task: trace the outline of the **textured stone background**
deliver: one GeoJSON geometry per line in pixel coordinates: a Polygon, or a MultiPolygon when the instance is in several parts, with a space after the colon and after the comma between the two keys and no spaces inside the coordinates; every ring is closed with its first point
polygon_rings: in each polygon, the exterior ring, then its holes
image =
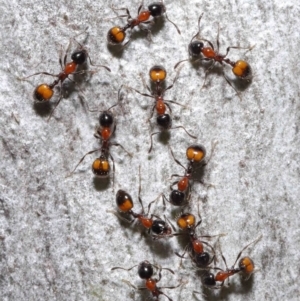
{"type": "MultiPolygon", "coordinates": [[[[0,8],[1,15],[0,114],[1,151],[0,186],[0,300],[141,300],[147,298],[149,294],[135,291],[121,280],[126,279],[137,285],[141,284],[135,272],[109,271],[114,266],[129,267],[145,259],[176,270],[175,276],[164,273],[161,285],[176,285],[181,278],[189,282],[183,288],[167,291],[173,300],[191,300],[193,289],[207,294],[196,298],[207,300],[296,300],[300,293],[297,281],[300,267],[299,198],[299,40],[300,14],[298,1],[166,1],[169,18],[177,23],[182,32],[180,37],[171,23],[159,21],[153,30],[153,43],[149,43],[144,33],[134,33],[132,42],[123,51],[116,53],[106,46],[106,33],[113,24],[124,24],[125,20],[104,20],[116,15],[109,7],[110,1],[1,1],[0,8]],[[183,250],[184,243],[176,238],[156,242],[144,235],[139,227],[130,227],[106,211],[115,209],[115,198],[112,185],[93,178],[90,166],[96,154],[86,158],[73,176],[65,178],[85,153],[99,146],[93,135],[99,114],[87,111],[82,98],[93,108],[106,109],[117,101],[117,90],[123,84],[143,90],[141,72],[148,83],[148,69],[155,64],[162,64],[168,71],[167,83],[171,83],[176,74],[173,67],[178,61],[187,57],[187,45],[197,29],[197,18],[203,11],[202,35],[215,43],[219,22],[221,53],[230,45],[256,46],[251,52],[232,50],[229,57],[233,60],[246,59],[252,65],[254,76],[252,84],[242,93],[242,102],[220,74],[222,69],[216,68],[209,74],[206,87],[200,90],[204,79],[205,65],[184,63],[176,85],[166,93],[166,97],[187,105],[185,109],[172,104],[174,125],[184,125],[189,131],[197,134],[196,142],[205,145],[210,154],[212,140],[217,140],[218,144],[203,176],[203,180],[216,186],[209,189],[195,183],[192,198],[192,210],[196,214],[198,203],[203,221],[198,233],[228,233],[221,241],[222,250],[230,266],[241,248],[262,233],[263,239],[247,251],[260,269],[248,282],[244,282],[237,276],[231,278],[231,286],[220,291],[212,291],[202,288],[199,277],[188,260],[179,270],[179,259],[173,252],[183,250]],[[49,107],[41,108],[33,105],[32,93],[36,85],[44,81],[49,82],[52,78],[40,75],[21,82],[18,78],[40,71],[59,73],[58,57],[61,47],[66,48],[71,37],[88,27],[89,36],[85,42],[93,62],[110,66],[111,74],[101,69],[91,77],[87,76],[81,83],[82,92],[68,84],[65,88],[68,93],[48,123],[49,107]]],[[[167,137],[155,138],[153,152],[148,156],[149,133],[157,129],[153,118],[152,129],[147,122],[152,100],[124,90],[123,105],[115,110],[118,125],[114,139],[135,155],[131,158],[118,148],[111,149],[116,164],[115,189],[123,188],[130,192],[137,204],[138,184],[138,166],[142,171],[142,196],[146,205],[161,192],[168,194],[171,173],[182,173],[182,169],[171,158],[166,142],[167,137]]],[[[177,157],[186,165],[185,148],[195,141],[179,130],[171,133],[168,141],[177,157]]],[[[128,7],[135,16],[139,1],[111,1],[117,7],[128,7]]],[[[168,207],[164,213],[173,221],[175,213],[168,207]]],[[[86,37],[82,35],[77,39],[82,43],[86,37]]],[[[158,205],[155,212],[160,213],[162,208],[158,205]]],[[[230,76],[230,67],[225,72],[230,76]]]]}

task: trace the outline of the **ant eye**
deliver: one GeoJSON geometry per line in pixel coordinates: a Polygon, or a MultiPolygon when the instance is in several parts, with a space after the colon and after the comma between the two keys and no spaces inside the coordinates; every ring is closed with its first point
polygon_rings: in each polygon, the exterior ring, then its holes
{"type": "Polygon", "coordinates": [[[189,53],[192,57],[196,57],[200,55],[202,50],[204,46],[204,44],[200,41],[196,41],[198,40],[191,42],[189,45],[189,53]]]}

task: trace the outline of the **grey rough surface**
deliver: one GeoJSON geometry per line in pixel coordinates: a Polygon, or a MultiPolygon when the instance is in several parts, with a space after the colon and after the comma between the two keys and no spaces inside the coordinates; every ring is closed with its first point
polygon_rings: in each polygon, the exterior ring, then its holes
{"type": "MultiPolygon", "coordinates": [[[[248,242],[263,233],[263,239],[248,251],[260,269],[248,282],[241,282],[239,277],[232,277],[231,287],[216,291],[202,290],[206,295],[197,298],[207,300],[299,300],[300,241],[299,224],[299,49],[300,10],[298,1],[166,1],[169,18],[176,22],[183,34],[179,36],[169,22],[158,23],[153,35],[154,43],[149,43],[143,33],[134,35],[133,40],[120,55],[114,55],[106,46],[106,33],[113,24],[123,24],[121,20],[103,20],[115,16],[108,4],[128,8],[135,14],[140,1],[28,1],[2,1],[0,7],[1,56],[0,73],[1,80],[0,93],[1,109],[0,116],[1,150],[0,187],[0,300],[132,300],[141,300],[149,295],[136,292],[120,280],[127,279],[136,285],[140,284],[135,272],[109,271],[114,266],[129,267],[145,259],[175,269],[176,276],[165,274],[161,285],[177,284],[179,279],[189,280],[185,287],[167,292],[175,300],[191,300],[193,290],[202,291],[199,279],[188,261],[179,269],[179,259],[172,253],[183,248],[177,239],[155,242],[143,235],[138,227],[126,227],[113,215],[105,211],[116,209],[112,185],[103,185],[93,178],[90,165],[96,154],[86,158],[73,176],[66,178],[83,154],[99,145],[93,135],[99,114],[88,112],[79,97],[83,93],[90,106],[105,109],[116,103],[118,87],[123,84],[143,90],[140,73],[146,75],[153,64],[161,64],[168,70],[168,84],[176,74],[173,67],[178,61],[187,57],[187,46],[192,35],[196,32],[198,16],[204,11],[201,34],[214,42],[219,22],[221,53],[230,45],[256,45],[252,51],[232,50],[229,56],[234,60],[244,58],[252,65],[254,76],[252,84],[243,92],[241,101],[216,68],[209,74],[206,87],[200,91],[206,68],[185,63],[174,88],[167,92],[166,97],[188,105],[186,109],[172,105],[174,125],[182,124],[198,136],[196,141],[205,145],[210,153],[211,141],[217,140],[218,144],[203,179],[214,184],[216,188],[207,189],[195,182],[192,205],[194,213],[199,199],[204,232],[214,233],[227,232],[227,236],[221,239],[222,250],[229,264],[233,262],[240,249],[248,242]],[[81,85],[82,92],[70,89],[71,93],[60,104],[49,122],[47,116],[33,106],[32,92],[38,83],[51,80],[45,76],[36,76],[22,82],[17,78],[40,71],[57,73],[59,69],[58,57],[61,44],[65,49],[70,38],[88,26],[89,37],[85,44],[94,63],[109,65],[112,73],[101,70],[81,85]]],[[[168,193],[170,174],[183,172],[173,161],[165,144],[155,139],[153,152],[148,156],[149,136],[149,125],[146,121],[150,113],[150,99],[125,91],[122,109],[116,109],[118,124],[115,139],[135,155],[131,158],[117,148],[111,149],[116,163],[115,189],[126,188],[137,201],[138,185],[138,166],[142,169],[142,195],[146,204],[162,192],[168,193]]],[[[172,131],[169,142],[177,156],[185,165],[185,149],[193,140],[180,131],[172,131]]],[[[168,208],[165,213],[171,216],[168,208]]]]}

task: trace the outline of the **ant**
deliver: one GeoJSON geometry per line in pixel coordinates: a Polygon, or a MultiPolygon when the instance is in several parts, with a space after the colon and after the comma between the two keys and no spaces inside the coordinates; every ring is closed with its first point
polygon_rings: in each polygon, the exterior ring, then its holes
{"type": "Polygon", "coordinates": [[[59,62],[62,70],[59,74],[54,74],[46,72],[39,72],[20,79],[23,80],[33,76],[42,74],[51,76],[57,78],[50,84],[43,83],[37,86],[34,91],[33,95],[36,103],[48,103],[52,97],[54,93],[54,87],[60,84],[60,94],[54,108],[50,114],[48,121],[49,121],[54,111],[59,104],[63,96],[62,93],[62,86],[63,82],[67,79],[75,83],[75,81],[69,77],[70,75],[81,74],[87,72],[86,70],[76,71],[78,67],[83,66],[86,62],[88,57],[90,64],[93,66],[106,68],[105,69],[110,72],[111,70],[107,66],[101,65],[94,65],[91,60],[90,56],[85,48],[73,38],[73,39],[80,47],[71,54],[71,62],[67,62],[67,53],[69,52],[71,44],[71,40],[65,53],[64,59],[59,58],[59,62]]]}
{"type": "Polygon", "coordinates": [[[150,262],[145,260],[145,261],[140,262],[140,264],[127,269],[120,267],[114,267],[110,270],[122,269],[123,270],[129,271],[138,266],[138,274],[141,279],[145,280],[145,287],[139,287],[137,288],[133,285],[127,281],[124,281],[136,289],[143,290],[147,289],[151,292],[154,299],[157,301],[160,295],[164,295],[169,301],[173,300],[162,291],[160,290],[163,288],[169,289],[173,289],[178,287],[183,283],[180,283],[176,286],[162,287],[158,287],[157,284],[161,279],[161,272],[162,270],[166,270],[174,274],[174,271],[168,268],[163,268],[150,263],[150,262]],[[157,269],[158,269],[158,275],[159,275],[158,279],[152,277],[154,272],[153,267],[157,269]]]}
{"type": "MultiPolygon", "coordinates": [[[[216,275],[207,271],[202,276],[202,281],[204,285],[210,288],[215,289],[220,289],[223,285],[227,278],[229,283],[229,277],[230,277],[238,273],[243,273],[247,276],[246,280],[248,280],[255,271],[254,261],[248,256],[240,258],[243,252],[251,245],[255,243],[261,239],[262,235],[261,234],[258,238],[251,242],[242,249],[239,253],[232,267],[228,268],[225,258],[222,253],[222,258],[226,266],[226,270],[221,270],[223,269],[216,267],[212,269],[219,270],[216,275]],[[238,267],[235,266],[238,261],[238,267]],[[217,284],[217,282],[221,282],[221,284],[217,284]]],[[[197,293],[199,292],[194,292],[197,293]]]]}
{"type": "MultiPolygon", "coordinates": [[[[95,176],[101,178],[105,178],[109,177],[110,169],[110,165],[108,159],[111,158],[113,165],[113,184],[114,180],[115,169],[114,160],[109,150],[111,146],[118,146],[122,148],[130,157],[131,155],[121,144],[110,141],[111,137],[114,133],[116,129],[116,123],[115,125],[114,115],[109,111],[120,103],[118,102],[112,106],[107,110],[101,112],[99,118],[99,122],[100,126],[97,130],[96,134],[93,136],[101,141],[101,147],[94,150],[90,151],[83,156],[73,170],[70,175],[72,175],[84,159],[85,157],[98,151],[101,153],[99,157],[95,159],[92,165],[92,170],[95,176]]],[[[121,97],[120,96],[121,87],[118,92],[118,100],[120,101],[121,97]]]]}
{"type": "MultiPolygon", "coordinates": [[[[125,41],[126,35],[126,30],[130,29],[131,31],[134,27],[139,26],[144,30],[148,31],[148,35],[151,36],[151,31],[147,28],[140,26],[144,24],[154,24],[155,18],[161,17],[164,13],[167,20],[174,25],[178,33],[180,34],[180,31],[176,24],[169,19],[166,13],[166,8],[162,0],[161,2],[155,2],[149,5],[147,10],[142,10],[143,4],[140,5],[138,9],[138,15],[136,18],[132,18],[128,9],[127,8],[113,9],[116,10],[125,10],[127,14],[123,15],[119,15],[118,17],[127,17],[127,24],[123,27],[115,26],[108,31],[107,38],[108,43],[112,45],[119,45],[125,41]],[[150,16],[153,18],[149,21],[150,16]]],[[[129,43],[131,38],[122,46],[125,47],[129,43]]]]}
{"type": "Polygon", "coordinates": [[[171,148],[170,149],[172,156],[176,163],[185,169],[185,173],[183,177],[177,174],[174,174],[170,177],[182,177],[181,179],[172,183],[170,196],[168,201],[164,195],[164,199],[170,203],[175,206],[182,206],[189,200],[190,196],[190,180],[195,180],[193,177],[193,173],[198,169],[206,165],[210,160],[216,144],[213,144],[211,153],[210,158],[204,161],[206,154],[206,150],[204,146],[200,145],[192,145],[187,148],[186,152],[186,156],[188,160],[188,164],[186,168],[176,159],[171,148]],[[173,185],[177,184],[177,189],[173,189],[173,185]]]}
{"type": "Polygon", "coordinates": [[[139,188],[139,194],[138,199],[141,205],[142,209],[142,213],[136,213],[132,211],[133,205],[134,207],[132,198],[126,191],[122,190],[118,190],[116,197],[116,201],[119,211],[131,215],[134,219],[130,222],[133,222],[136,218],[141,223],[144,228],[148,229],[148,231],[152,233],[152,238],[156,240],[162,238],[167,237],[171,235],[172,231],[171,227],[163,220],[157,216],[153,214],[149,215],[150,209],[152,205],[157,199],[148,204],[148,211],[146,214],[144,208],[140,195],[141,191],[141,185],[139,188]]]}
{"type": "MultiPolygon", "coordinates": [[[[195,231],[198,226],[202,223],[202,219],[196,223],[196,219],[194,215],[190,213],[182,213],[177,220],[177,224],[180,229],[185,231],[189,236],[190,240],[190,244],[185,249],[182,255],[176,252],[174,253],[182,259],[183,259],[186,251],[190,245],[192,253],[190,255],[195,264],[199,267],[206,267],[210,265],[214,261],[215,257],[215,251],[213,247],[208,243],[204,241],[199,239],[196,235],[195,231]],[[204,250],[204,245],[208,246],[212,250],[213,254],[212,258],[210,258],[210,254],[204,250]]],[[[211,238],[217,236],[217,237],[224,236],[224,234],[214,235],[216,236],[204,235],[206,236],[201,235],[201,238],[211,238]]],[[[176,235],[182,234],[181,232],[176,235]]]]}
{"type": "MultiPolygon", "coordinates": [[[[231,59],[226,58],[231,48],[232,49],[246,49],[250,50],[254,47],[245,47],[233,46],[227,47],[225,56],[219,53],[219,28],[218,26],[217,43],[217,50],[214,50],[213,44],[208,40],[200,37],[200,23],[203,13],[199,16],[198,25],[199,30],[192,38],[189,44],[188,48],[189,54],[192,59],[196,59],[195,62],[203,60],[213,62],[206,71],[205,76],[204,82],[202,88],[205,86],[206,78],[208,74],[214,67],[216,63],[220,63],[223,67],[225,63],[231,66],[233,74],[239,79],[244,80],[250,82],[252,78],[252,70],[250,66],[247,62],[243,60],[239,60],[235,62],[230,60],[231,59]],[[207,42],[210,46],[205,47],[202,41],[207,42]]],[[[239,96],[239,94],[225,74],[223,69],[223,76],[227,82],[235,91],[239,96]]],[[[189,60],[188,58],[177,63],[174,67],[176,69],[178,65],[185,61],[189,60]]]]}
{"type": "Polygon", "coordinates": [[[170,105],[167,103],[173,103],[178,105],[183,106],[183,105],[172,100],[164,100],[164,96],[165,92],[173,87],[178,77],[178,75],[175,77],[172,84],[166,88],[162,86],[166,78],[167,73],[164,67],[156,65],[152,67],[149,72],[150,79],[154,84],[154,88],[151,92],[150,86],[146,85],[147,90],[152,94],[142,93],[134,88],[128,87],[143,96],[154,98],[155,102],[153,106],[151,115],[148,120],[152,118],[155,109],[156,110],[157,116],[156,120],[158,125],[161,129],[161,131],[152,133],[150,136],[150,142],[151,140],[150,147],[147,153],[150,153],[152,149],[153,143],[153,136],[162,132],[163,131],[167,131],[173,129],[181,128],[191,137],[195,139],[196,137],[192,135],[182,126],[172,127],[172,120],[169,114],[165,113],[167,106],[171,113],[172,111],[170,105]]]}

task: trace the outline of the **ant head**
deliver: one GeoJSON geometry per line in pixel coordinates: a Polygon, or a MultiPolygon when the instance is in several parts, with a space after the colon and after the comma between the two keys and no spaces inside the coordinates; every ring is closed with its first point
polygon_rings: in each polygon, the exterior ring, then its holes
{"type": "Polygon", "coordinates": [[[122,43],[125,40],[126,34],[123,28],[116,26],[115,26],[108,31],[107,36],[107,40],[109,44],[114,45],[118,45],[122,43]]]}
{"type": "Polygon", "coordinates": [[[187,148],[186,153],[187,158],[189,161],[199,163],[205,158],[206,154],[206,149],[201,145],[192,145],[187,148]]]}
{"type": "Polygon", "coordinates": [[[149,74],[151,81],[158,83],[164,81],[167,75],[167,73],[164,67],[160,66],[154,66],[150,69],[149,74]]]}
{"type": "Polygon", "coordinates": [[[250,257],[244,257],[240,259],[239,263],[239,267],[241,270],[242,271],[246,274],[250,276],[254,271],[254,263],[250,257]]]}
{"type": "Polygon", "coordinates": [[[95,159],[95,160],[92,165],[92,170],[95,175],[101,178],[107,178],[109,174],[110,169],[110,165],[106,156],[102,155],[99,158],[95,159]]]}
{"type": "Polygon", "coordinates": [[[185,202],[185,193],[178,190],[172,190],[172,192],[170,194],[169,201],[172,205],[177,206],[182,206],[185,202]]]}
{"type": "Polygon", "coordinates": [[[152,232],[157,235],[170,235],[172,230],[171,229],[167,224],[166,222],[160,219],[155,219],[157,220],[154,220],[151,228],[152,232]]]}
{"type": "Polygon", "coordinates": [[[116,201],[118,208],[121,212],[129,212],[133,207],[133,203],[132,198],[128,193],[123,190],[118,190],[117,194],[116,195],[116,201]]]}
{"type": "Polygon", "coordinates": [[[194,57],[198,57],[201,53],[204,46],[204,43],[198,40],[193,40],[195,41],[191,41],[188,47],[188,49],[190,56],[194,57]]]}
{"type": "Polygon", "coordinates": [[[196,254],[194,258],[194,262],[196,263],[197,267],[206,267],[210,262],[210,257],[209,253],[205,252],[201,252],[203,253],[196,254]]]}
{"type": "Polygon", "coordinates": [[[151,265],[148,261],[144,261],[140,263],[138,267],[138,273],[140,278],[143,279],[148,279],[152,277],[153,273],[153,268],[152,263],[151,265]]]}
{"type": "Polygon", "coordinates": [[[101,113],[99,117],[99,122],[101,127],[110,127],[112,126],[114,122],[114,118],[113,114],[108,111],[105,111],[101,113]]]}
{"type": "Polygon", "coordinates": [[[77,65],[80,65],[85,63],[88,55],[86,50],[84,49],[80,49],[72,53],[71,58],[77,65]]]}
{"type": "Polygon", "coordinates": [[[247,62],[242,60],[238,60],[234,65],[232,69],[232,72],[239,78],[245,80],[250,80],[252,77],[252,70],[250,66],[247,62]]]}
{"type": "Polygon", "coordinates": [[[212,287],[216,285],[216,283],[215,279],[214,274],[211,273],[207,271],[206,272],[205,271],[201,277],[202,282],[205,286],[210,287],[212,287]]]}
{"type": "Polygon", "coordinates": [[[172,120],[169,114],[161,114],[163,115],[158,115],[157,118],[157,123],[160,127],[164,129],[168,129],[171,128],[172,124],[172,120]]]}
{"type": "Polygon", "coordinates": [[[148,6],[148,10],[150,11],[151,16],[155,18],[155,17],[159,17],[163,15],[165,13],[166,9],[163,3],[158,2],[154,2],[156,3],[153,3],[148,6]]]}
{"type": "Polygon", "coordinates": [[[40,84],[34,91],[34,97],[37,102],[46,102],[50,100],[53,95],[54,91],[53,90],[49,85],[45,84],[40,84]]]}
{"type": "Polygon", "coordinates": [[[195,224],[195,216],[193,214],[187,213],[183,213],[177,220],[177,224],[180,229],[185,230],[194,228],[195,224]]]}

